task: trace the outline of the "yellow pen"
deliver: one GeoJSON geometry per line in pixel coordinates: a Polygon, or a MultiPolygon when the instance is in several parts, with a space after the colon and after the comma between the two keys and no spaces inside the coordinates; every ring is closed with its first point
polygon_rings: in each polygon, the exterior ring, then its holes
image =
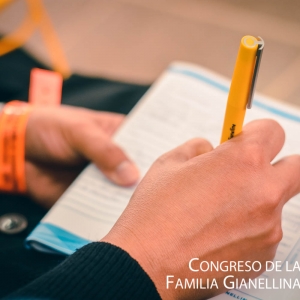
{"type": "Polygon", "coordinates": [[[246,111],[246,107],[251,109],[252,103],[253,95],[263,49],[264,47],[264,42],[261,37],[245,36],[241,40],[239,50],[233,75],[228,98],[221,139],[221,143],[225,142],[241,132],[246,111]]]}

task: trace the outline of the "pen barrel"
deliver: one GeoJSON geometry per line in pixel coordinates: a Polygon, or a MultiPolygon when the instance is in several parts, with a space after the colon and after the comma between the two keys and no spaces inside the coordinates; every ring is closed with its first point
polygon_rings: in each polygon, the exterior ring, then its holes
{"type": "Polygon", "coordinates": [[[238,107],[242,108],[246,107],[247,102],[251,86],[255,64],[256,58],[257,48],[257,44],[253,47],[246,46],[242,39],[239,50],[235,66],[231,84],[227,103],[234,107],[238,107]]]}
{"type": "Polygon", "coordinates": [[[246,107],[243,109],[234,107],[229,104],[228,103],[226,110],[225,118],[224,121],[222,134],[221,139],[221,143],[222,143],[232,138],[236,135],[240,133],[242,130],[243,123],[245,115],[246,107]]]}
{"type": "Polygon", "coordinates": [[[231,84],[229,93],[228,98],[224,122],[222,134],[221,139],[221,143],[222,143],[240,133],[242,130],[243,123],[250,90],[252,81],[256,58],[257,48],[258,47],[256,38],[251,36],[244,36],[241,41],[235,66],[231,84]]]}

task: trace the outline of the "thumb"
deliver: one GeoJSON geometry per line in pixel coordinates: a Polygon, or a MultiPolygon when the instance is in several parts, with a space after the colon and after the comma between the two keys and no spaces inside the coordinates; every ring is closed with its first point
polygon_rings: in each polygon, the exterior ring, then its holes
{"type": "Polygon", "coordinates": [[[206,140],[201,138],[195,138],[188,141],[163,155],[160,159],[179,163],[187,161],[195,157],[210,151],[213,150],[213,146],[206,140]]]}
{"type": "Polygon", "coordinates": [[[72,134],[72,142],[76,150],[87,159],[91,161],[103,172],[106,177],[115,183],[122,186],[129,186],[135,184],[139,177],[139,171],[135,165],[127,156],[122,149],[113,142],[110,137],[105,134],[98,126],[93,123],[92,126],[88,126],[83,128],[76,133],[72,134]]]}

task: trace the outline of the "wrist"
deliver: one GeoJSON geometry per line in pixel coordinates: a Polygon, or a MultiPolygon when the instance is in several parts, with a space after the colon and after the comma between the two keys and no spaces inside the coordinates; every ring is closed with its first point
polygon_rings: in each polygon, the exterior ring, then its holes
{"type": "Polygon", "coordinates": [[[116,224],[109,234],[102,239],[101,242],[109,243],[120,248],[124,251],[128,253],[132,258],[138,262],[141,267],[151,279],[155,286],[159,294],[162,299],[176,299],[175,294],[173,294],[171,290],[166,291],[165,286],[165,281],[163,275],[165,272],[161,259],[160,253],[153,253],[154,249],[149,246],[143,244],[135,234],[129,229],[125,227],[119,226],[116,224]],[[149,255],[149,250],[151,253],[151,258],[149,255]]]}

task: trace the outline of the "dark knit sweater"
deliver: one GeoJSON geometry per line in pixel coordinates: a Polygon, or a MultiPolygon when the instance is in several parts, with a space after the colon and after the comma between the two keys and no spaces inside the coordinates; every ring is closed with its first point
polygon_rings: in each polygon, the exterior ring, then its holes
{"type": "Polygon", "coordinates": [[[134,299],[149,299],[153,300],[157,299],[161,299],[153,283],[149,277],[136,261],[130,257],[128,253],[117,247],[110,244],[98,242],[100,243],[92,243],[82,248],[59,265],[52,270],[18,291],[10,295],[6,299],[134,299]]]}

